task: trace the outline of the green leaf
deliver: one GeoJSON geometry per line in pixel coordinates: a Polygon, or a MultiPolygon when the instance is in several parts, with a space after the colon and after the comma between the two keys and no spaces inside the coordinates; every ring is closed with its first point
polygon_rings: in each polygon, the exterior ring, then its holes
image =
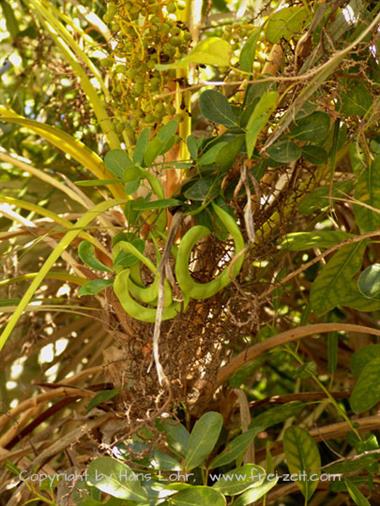
{"type": "Polygon", "coordinates": [[[181,471],[181,466],[177,459],[168,454],[158,450],[155,450],[152,458],[150,461],[150,465],[155,469],[162,471],[181,471]]]}
{"type": "Polygon", "coordinates": [[[256,435],[264,430],[260,427],[253,429],[251,429],[237,436],[227,444],[226,448],[218,455],[212,460],[209,466],[210,469],[213,469],[224,466],[241,458],[246,452],[249,446],[253,442],[256,435]]]}
{"type": "Polygon", "coordinates": [[[329,131],[330,125],[330,118],[328,114],[320,111],[317,111],[312,114],[297,121],[296,126],[292,128],[289,134],[292,137],[301,141],[309,141],[311,142],[317,140],[323,141],[326,137],[329,131]]]}
{"type": "Polygon", "coordinates": [[[100,404],[109,400],[110,400],[115,397],[119,394],[119,390],[117,389],[109,389],[107,390],[103,390],[97,393],[90,401],[87,406],[87,412],[88,412],[92,409],[100,404]]]}
{"type": "Polygon", "coordinates": [[[366,114],[368,110],[371,106],[373,101],[372,96],[366,85],[360,80],[353,81],[349,80],[347,84],[347,90],[340,95],[341,99],[341,112],[347,116],[356,115],[362,117],[366,114]]]}
{"type": "Polygon", "coordinates": [[[160,128],[157,134],[148,144],[145,150],[144,157],[144,161],[146,166],[150,166],[158,156],[162,155],[168,151],[172,147],[175,142],[176,138],[176,133],[178,126],[177,120],[172,120],[160,128]]]}
{"type": "Polygon", "coordinates": [[[353,482],[346,479],[345,484],[351,498],[357,506],[371,506],[370,502],[369,502],[353,482]]]}
{"type": "MultiPolygon", "coordinates": [[[[198,151],[203,139],[202,138],[198,138],[193,135],[189,135],[186,140],[187,146],[189,150],[191,158],[194,160],[197,159],[198,155],[198,151]]],[[[201,95],[200,100],[201,102],[201,99],[202,95],[201,95]]]]}
{"type": "Polygon", "coordinates": [[[204,414],[195,424],[189,438],[189,446],[185,457],[184,464],[185,469],[189,471],[203,464],[213,449],[219,437],[223,424],[223,416],[219,413],[210,411],[204,414]]]}
{"type": "Polygon", "coordinates": [[[257,44],[259,40],[261,31],[261,27],[256,27],[252,32],[248,38],[241,51],[239,61],[240,68],[245,72],[252,72],[252,67],[255,57],[257,44]]]}
{"type": "Polygon", "coordinates": [[[353,208],[356,220],[361,232],[368,232],[376,230],[380,227],[380,157],[378,154],[371,164],[361,172],[356,183],[354,195],[355,199],[375,209],[376,210],[372,210],[360,205],[354,205],[353,208]]]}
{"type": "MultiPolygon", "coordinates": [[[[306,195],[299,203],[299,207],[298,208],[301,214],[308,215],[312,214],[313,212],[320,211],[327,207],[328,207],[331,190],[329,186],[320,187],[306,195]]],[[[337,197],[342,198],[347,197],[346,193],[350,192],[352,188],[352,183],[349,181],[345,181],[334,184],[332,190],[332,197],[337,197]]]]}
{"type": "Polygon", "coordinates": [[[110,151],[105,155],[104,162],[106,168],[119,179],[124,182],[128,182],[137,179],[141,176],[141,172],[133,163],[126,152],[121,149],[115,149],[110,151]]]}
{"type": "Polygon", "coordinates": [[[110,184],[114,184],[120,182],[116,179],[96,179],[94,180],[83,180],[75,182],[74,184],[81,187],[89,187],[106,186],[110,184]]]}
{"type": "Polygon", "coordinates": [[[252,464],[248,464],[232,470],[222,475],[218,475],[218,480],[213,484],[212,488],[217,490],[223,494],[223,495],[234,496],[242,493],[248,489],[260,485],[264,482],[266,475],[265,471],[262,467],[252,464]]]}
{"type": "Polygon", "coordinates": [[[181,205],[184,203],[176,199],[170,198],[168,199],[160,199],[153,201],[146,201],[145,199],[139,200],[132,202],[132,209],[138,211],[149,209],[167,209],[165,208],[181,205]]]}
{"type": "Polygon", "coordinates": [[[218,153],[215,162],[219,170],[224,171],[230,168],[239,154],[244,143],[244,135],[235,135],[229,139],[218,153]]]}
{"type": "Polygon", "coordinates": [[[278,480],[278,476],[276,478],[269,480],[264,481],[262,484],[254,487],[245,492],[234,501],[234,506],[245,506],[250,505],[254,503],[267,494],[276,484],[278,480]]]}
{"type": "Polygon", "coordinates": [[[139,164],[137,165],[142,165],[143,163],[145,152],[149,142],[150,132],[150,128],[144,128],[141,132],[137,140],[134,151],[133,159],[134,163],[139,164]]]}
{"type": "Polygon", "coordinates": [[[168,440],[169,447],[176,453],[182,456],[186,455],[189,449],[189,441],[190,435],[186,428],[180,423],[175,422],[171,421],[164,421],[160,420],[158,423],[159,428],[165,432],[167,436],[168,440]]]}
{"type": "Polygon", "coordinates": [[[311,307],[319,316],[342,304],[342,294],[346,292],[346,286],[360,269],[365,249],[367,244],[365,240],[360,242],[344,246],[337,252],[333,256],[322,268],[311,286],[310,298],[311,307]]]}
{"type": "Polygon", "coordinates": [[[317,230],[310,232],[295,232],[286,235],[281,245],[282,248],[292,251],[301,251],[313,248],[318,248],[323,249],[328,248],[352,237],[353,235],[340,230],[328,231],[322,231],[317,230]]]}
{"type": "Polygon", "coordinates": [[[230,61],[232,54],[232,48],[228,42],[218,37],[210,37],[197,44],[197,46],[186,56],[174,63],[170,64],[159,64],[155,66],[159,70],[167,70],[187,67],[190,64],[200,64],[224,67],[228,67],[230,65],[230,61]]]}
{"type": "Polygon", "coordinates": [[[268,155],[275,161],[281,163],[288,163],[296,160],[300,157],[302,153],[301,149],[294,143],[288,140],[285,140],[274,143],[267,151],[268,155]]]}
{"type": "Polygon", "coordinates": [[[309,162],[313,164],[318,165],[326,163],[326,162],[328,158],[328,154],[327,153],[322,147],[314,145],[307,145],[302,148],[302,154],[305,159],[309,162]]]}
{"type": "Polygon", "coordinates": [[[357,286],[357,281],[353,279],[347,283],[345,289],[342,291],[340,305],[343,307],[349,307],[357,310],[363,312],[372,312],[380,310],[380,300],[373,299],[369,299],[363,295],[362,295],[357,286]]]}
{"type": "Polygon", "coordinates": [[[198,160],[198,165],[201,166],[205,166],[209,165],[214,164],[221,150],[229,144],[226,142],[218,142],[208,149],[198,160]]]}
{"type": "Polygon", "coordinates": [[[251,158],[257,141],[258,136],[263,129],[267,124],[272,114],[276,107],[279,97],[278,91],[266,91],[261,97],[254,109],[248,121],[246,129],[246,144],[248,157],[251,158]]]}
{"type": "Polygon", "coordinates": [[[167,500],[166,504],[176,506],[226,506],[226,501],[223,495],[209,487],[203,486],[193,486],[180,491],[176,495],[172,496],[167,500]]]}
{"type": "Polygon", "coordinates": [[[231,105],[224,95],[214,90],[206,90],[200,95],[199,102],[201,113],[204,117],[216,123],[222,124],[228,127],[238,126],[235,114],[231,105]]]}
{"type": "Polygon", "coordinates": [[[297,474],[301,479],[295,481],[306,499],[310,499],[318,485],[319,476],[321,471],[321,460],[317,444],[307,431],[298,427],[290,427],[284,432],[283,445],[288,467],[291,473],[297,474]]]}
{"type": "Polygon", "coordinates": [[[215,177],[209,177],[205,178],[201,178],[197,180],[182,193],[186,199],[197,201],[202,201],[207,198],[211,198],[216,196],[220,190],[217,186],[215,177]]]}
{"type": "Polygon", "coordinates": [[[371,344],[364,347],[355,352],[352,356],[351,363],[351,368],[353,375],[357,378],[359,377],[366,364],[375,358],[380,358],[380,344],[371,344]]]}
{"type": "Polygon", "coordinates": [[[270,16],[266,28],[266,37],[269,42],[273,44],[279,43],[281,39],[289,40],[295,35],[302,32],[309,17],[308,11],[305,7],[299,6],[294,6],[281,9],[270,16]]]}
{"type": "Polygon", "coordinates": [[[376,263],[367,267],[360,275],[358,279],[358,288],[361,294],[366,297],[370,299],[375,299],[380,300],[380,264],[376,263]]]}
{"type": "Polygon", "coordinates": [[[110,457],[101,457],[91,462],[87,471],[87,482],[99,490],[119,499],[132,500],[138,502],[146,502],[147,498],[146,493],[137,479],[135,473],[125,464],[121,463],[110,457]]]}
{"type": "Polygon", "coordinates": [[[95,250],[94,245],[87,241],[82,241],[78,247],[78,255],[82,262],[87,265],[93,269],[104,272],[110,272],[111,270],[99,260],[97,258],[95,255],[95,250]]]}
{"type": "Polygon", "coordinates": [[[353,411],[357,414],[370,410],[373,407],[380,401],[380,383],[379,379],[380,375],[380,357],[376,357],[366,364],[363,368],[351,395],[350,400],[350,404],[353,411]]]}
{"type": "MultiPolygon", "coordinates": [[[[114,261],[113,262],[115,268],[123,269],[128,268],[134,265],[139,262],[139,259],[131,253],[122,250],[120,245],[118,246],[119,241],[114,243],[112,251],[114,261]]],[[[129,242],[141,253],[143,253],[145,248],[145,241],[139,238],[134,238],[136,239],[126,240],[129,242]]]]}
{"type": "Polygon", "coordinates": [[[290,418],[299,414],[304,407],[304,403],[298,401],[290,403],[284,405],[271,408],[256,416],[254,418],[250,425],[250,429],[260,427],[261,431],[265,430],[270,427],[279,423],[281,423],[290,418]]]}
{"type": "Polygon", "coordinates": [[[79,296],[94,295],[98,294],[99,293],[106,288],[113,285],[113,279],[94,279],[96,280],[91,280],[85,283],[79,288],[78,293],[79,296]]]}

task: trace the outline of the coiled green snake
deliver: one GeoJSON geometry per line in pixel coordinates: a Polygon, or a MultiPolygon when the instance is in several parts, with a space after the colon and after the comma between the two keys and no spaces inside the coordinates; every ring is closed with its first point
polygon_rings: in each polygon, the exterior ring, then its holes
{"type": "MultiPolygon", "coordinates": [[[[192,276],[189,270],[189,264],[192,251],[196,243],[210,235],[210,229],[200,225],[192,227],[181,239],[176,258],[175,273],[177,282],[183,293],[185,301],[192,299],[201,300],[209,298],[227,286],[240,272],[244,259],[244,240],[237,224],[232,216],[212,202],[213,209],[231,236],[234,242],[235,256],[228,266],[214,279],[205,283],[199,283],[192,276]]],[[[130,243],[123,242],[117,247],[133,255],[139,260],[139,264],[123,270],[117,274],[113,286],[115,293],[126,312],[135,319],[146,322],[154,322],[156,317],[156,307],[152,307],[157,302],[160,279],[157,268],[150,259],[146,257],[130,243]],[[146,266],[155,276],[153,282],[147,286],[142,286],[140,271],[140,263],[146,266]]],[[[173,319],[181,310],[182,306],[180,302],[173,302],[172,290],[166,279],[164,285],[164,303],[162,320],[173,319]]]]}

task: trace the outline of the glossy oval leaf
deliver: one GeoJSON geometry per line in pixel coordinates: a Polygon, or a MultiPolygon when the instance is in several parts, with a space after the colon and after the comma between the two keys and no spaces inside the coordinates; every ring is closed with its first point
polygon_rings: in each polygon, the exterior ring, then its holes
{"type": "Polygon", "coordinates": [[[146,166],[150,166],[155,160],[158,156],[162,155],[168,151],[174,144],[176,140],[176,133],[178,126],[177,120],[171,120],[166,124],[161,127],[158,131],[155,137],[149,142],[145,148],[144,157],[144,162],[146,166]]]}
{"type": "Polygon", "coordinates": [[[367,363],[363,368],[353,390],[350,400],[350,404],[353,411],[358,414],[371,409],[380,401],[380,383],[379,379],[380,375],[380,357],[376,357],[367,363]]]}
{"type": "Polygon", "coordinates": [[[268,155],[275,161],[281,163],[289,163],[296,160],[301,157],[302,152],[301,148],[299,148],[294,142],[287,140],[277,142],[270,147],[267,151],[268,155]]]}
{"type": "Polygon", "coordinates": [[[246,142],[247,154],[249,158],[252,156],[260,132],[265,128],[273,112],[276,108],[279,97],[278,91],[266,91],[261,97],[254,109],[248,121],[246,129],[246,142]]]}
{"type": "Polygon", "coordinates": [[[266,37],[269,42],[273,44],[279,43],[281,39],[289,40],[296,34],[301,33],[309,17],[308,10],[302,6],[294,6],[281,9],[270,16],[266,28],[266,37]]]}
{"type": "Polygon", "coordinates": [[[296,124],[291,130],[289,134],[292,138],[298,139],[300,141],[314,141],[318,140],[323,141],[326,137],[328,133],[330,126],[330,119],[329,115],[321,111],[317,111],[312,114],[299,120],[296,124]]]}
{"type": "Polygon", "coordinates": [[[105,155],[104,159],[104,163],[107,169],[119,179],[124,182],[128,182],[136,179],[140,177],[141,173],[139,169],[135,167],[128,155],[124,150],[120,149],[115,149],[110,151],[105,155]]]}
{"type": "Polygon", "coordinates": [[[266,495],[277,483],[278,477],[271,479],[272,480],[267,479],[261,484],[257,486],[251,488],[245,492],[234,501],[234,506],[245,506],[250,505],[254,503],[266,495]]]}
{"type": "Polygon", "coordinates": [[[172,496],[164,503],[168,505],[179,506],[226,506],[226,501],[223,495],[219,491],[214,490],[210,487],[202,486],[193,486],[180,491],[176,494],[172,496]]]}
{"type": "Polygon", "coordinates": [[[169,446],[175,453],[180,455],[185,456],[189,449],[189,442],[190,434],[184,426],[180,423],[169,420],[160,420],[158,423],[159,428],[165,432],[167,437],[169,446]]]}
{"type": "Polygon", "coordinates": [[[146,502],[147,498],[146,493],[137,479],[135,473],[126,465],[110,457],[100,457],[91,462],[87,471],[87,482],[95,487],[99,490],[119,499],[132,500],[138,502],[146,502]]]}
{"type": "Polygon", "coordinates": [[[234,112],[231,105],[226,97],[221,93],[214,90],[206,90],[200,95],[199,102],[201,112],[204,117],[216,123],[222,124],[228,127],[239,126],[234,112]]]}
{"type": "Polygon", "coordinates": [[[150,132],[150,128],[144,128],[141,132],[137,140],[134,151],[133,158],[134,163],[141,165],[143,164],[145,152],[149,142],[150,132]]]}
{"type": "Polygon", "coordinates": [[[229,442],[224,450],[212,460],[209,466],[212,469],[223,466],[235,461],[243,456],[247,450],[249,446],[253,442],[256,435],[264,429],[259,428],[251,429],[237,436],[229,442]]]}
{"type": "Polygon", "coordinates": [[[376,263],[366,268],[360,275],[358,279],[358,288],[362,295],[371,299],[380,299],[380,264],[376,263]]]}
{"type": "Polygon", "coordinates": [[[344,246],[338,251],[333,256],[322,268],[312,285],[310,295],[310,301],[312,309],[319,315],[323,314],[341,304],[343,299],[342,294],[346,294],[346,287],[350,282],[354,276],[360,269],[366,245],[365,241],[360,242],[344,246]]]}
{"type": "Polygon", "coordinates": [[[91,280],[85,283],[79,288],[78,293],[79,296],[96,295],[105,289],[113,284],[113,279],[94,279],[96,280],[91,280]]]}
{"type": "Polygon", "coordinates": [[[184,466],[187,471],[189,471],[203,464],[215,446],[220,434],[223,424],[223,416],[219,413],[210,411],[204,414],[195,424],[189,438],[188,449],[184,462],[184,466]]]}
{"type": "Polygon", "coordinates": [[[257,44],[260,38],[261,27],[256,27],[253,31],[248,38],[243,47],[240,54],[239,61],[240,68],[245,72],[252,72],[252,67],[255,57],[256,52],[257,44]]]}
{"type": "Polygon", "coordinates": [[[246,491],[247,489],[261,485],[264,481],[266,476],[265,470],[261,467],[253,464],[247,464],[245,465],[218,476],[218,480],[213,485],[213,489],[217,490],[224,495],[233,496],[240,494],[246,491]]]}
{"type": "Polygon", "coordinates": [[[112,270],[98,260],[95,254],[95,250],[94,245],[87,241],[82,241],[78,247],[78,255],[82,262],[93,269],[104,272],[109,272],[112,270]]]}
{"type": "Polygon", "coordinates": [[[218,142],[208,149],[198,160],[198,165],[201,166],[205,166],[210,165],[215,163],[221,150],[227,146],[229,144],[226,142],[218,142]]]}
{"type": "Polygon", "coordinates": [[[305,430],[298,427],[290,427],[285,431],[283,440],[284,450],[288,467],[290,472],[298,475],[300,479],[296,481],[299,488],[306,499],[310,499],[318,485],[319,476],[321,471],[321,461],[318,447],[314,439],[305,430]]]}

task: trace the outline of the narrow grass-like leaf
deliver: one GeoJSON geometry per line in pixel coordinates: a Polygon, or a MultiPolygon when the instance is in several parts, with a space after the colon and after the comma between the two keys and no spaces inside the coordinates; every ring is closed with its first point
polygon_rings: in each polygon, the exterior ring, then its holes
{"type": "MultiPolygon", "coordinates": [[[[102,161],[99,156],[81,142],[60,129],[32,120],[27,119],[17,114],[13,111],[3,106],[0,106],[0,121],[14,123],[27,128],[45,139],[67,155],[69,155],[79,163],[93,173],[98,179],[112,178],[112,174],[106,170],[102,161]]],[[[109,187],[115,197],[123,197],[123,192],[122,187],[113,185],[109,187]]]]}
{"type": "Polygon", "coordinates": [[[38,274],[34,279],[25,293],[17,308],[11,316],[0,337],[0,351],[3,347],[32,298],[47,274],[61,255],[86,226],[87,226],[98,216],[110,208],[123,203],[126,200],[111,200],[109,201],[100,203],[91,210],[85,213],[70,230],[64,236],[51,253],[42,266],[38,274]]]}
{"type": "Polygon", "coordinates": [[[357,488],[355,484],[348,480],[345,480],[345,484],[351,498],[357,506],[371,506],[370,502],[369,502],[359,489],[357,488]]]}

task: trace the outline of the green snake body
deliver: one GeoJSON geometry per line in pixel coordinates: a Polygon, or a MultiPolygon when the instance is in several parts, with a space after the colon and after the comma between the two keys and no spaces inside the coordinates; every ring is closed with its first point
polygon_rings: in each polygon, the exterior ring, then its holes
{"type": "Polygon", "coordinates": [[[192,277],[188,267],[192,250],[197,242],[207,237],[210,233],[209,229],[203,226],[194,226],[184,235],[179,246],[175,270],[177,281],[182,291],[187,294],[190,298],[201,300],[211,297],[224,288],[239,274],[244,258],[243,252],[244,248],[244,241],[239,228],[232,216],[215,204],[212,205],[215,212],[222,222],[234,241],[236,258],[231,265],[226,267],[216,278],[209,282],[205,283],[199,283],[192,277]]]}
{"type": "MultiPolygon", "coordinates": [[[[125,269],[116,275],[113,286],[115,293],[119,300],[124,310],[131,316],[137,320],[151,323],[155,322],[156,316],[156,308],[146,307],[137,302],[132,296],[129,289],[130,269],[125,269]]],[[[175,318],[181,309],[181,304],[177,302],[173,302],[168,306],[163,308],[162,319],[163,321],[175,318]]]]}
{"type": "MultiPolygon", "coordinates": [[[[192,250],[197,243],[210,235],[210,229],[200,225],[192,227],[182,238],[176,253],[175,271],[177,282],[182,291],[185,303],[183,307],[180,302],[173,302],[172,290],[167,280],[164,281],[164,302],[162,320],[174,319],[181,309],[186,309],[190,299],[203,300],[211,297],[224,288],[239,274],[244,260],[244,240],[237,224],[232,216],[217,205],[212,203],[213,210],[219,218],[234,241],[235,256],[228,266],[211,281],[204,283],[197,282],[192,276],[189,270],[189,264],[192,250]]],[[[135,319],[146,322],[155,323],[157,308],[153,306],[157,304],[160,281],[160,276],[158,268],[136,248],[132,244],[125,242],[117,243],[118,251],[122,250],[135,256],[140,262],[128,268],[123,270],[117,274],[113,285],[115,293],[126,312],[135,319]],[[141,276],[140,267],[143,263],[154,275],[154,280],[149,286],[144,286],[141,276]]]]}

